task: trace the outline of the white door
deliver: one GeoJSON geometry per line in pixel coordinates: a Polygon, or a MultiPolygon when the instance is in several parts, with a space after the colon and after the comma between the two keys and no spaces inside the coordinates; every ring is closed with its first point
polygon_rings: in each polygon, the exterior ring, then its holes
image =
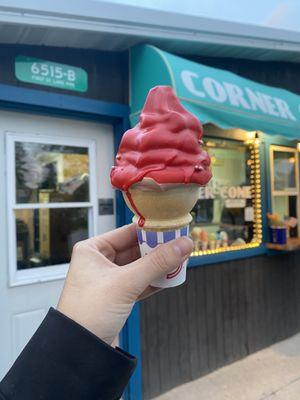
{"type": "Polygon", "coordinates": [[[99,215],[98,203],[99,199],[112,199],[114,194],[109,181],[109,174],[113,159],[113,130],[111,125],[31,114],[6,111],[0,111],[0,315],[0,378],[3,376],[42,320],[50,306],[56,306],[67,269],[71,250],[74,243],[90,236],[115,228],[115,218],[113,214],[99,215]]]}

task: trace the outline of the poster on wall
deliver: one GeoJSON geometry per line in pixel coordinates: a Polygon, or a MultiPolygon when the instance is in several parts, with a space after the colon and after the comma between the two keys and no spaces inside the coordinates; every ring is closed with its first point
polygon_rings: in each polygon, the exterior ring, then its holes
{"type": "Polygon", "coordinates": [[[81,92],[86,92],[88,88],[88,79],[87,72],[81,68],[68,65],[26,56],[18,55],[15,59],[15,75],[18,80],[23,82],[57,88],[81,92]]]}

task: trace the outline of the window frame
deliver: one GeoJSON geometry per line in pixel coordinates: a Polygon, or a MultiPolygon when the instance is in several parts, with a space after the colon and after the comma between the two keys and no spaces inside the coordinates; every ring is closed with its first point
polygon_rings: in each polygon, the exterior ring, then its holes
{"type": "Polygon", "coordinates": [[[250,150],[254,160],[254,164],[251,170],[251,174],[252,178],[255,183],[251,183],[251,189],[254,193],[252,197],[252,206],[254,209],[254,222],[255,240],[244,244],[234,246],[222,247],[212,250],[201,250],[193,252],[190,258],[190,264],[198,265],[201,259],[210,260],[208,259],[217,260],[219,256],[228,257],[228,259],[235,259],[234,253],[247,251],[243,254],[250,254],[251,252],[255,252],[259,253],[264,246],[263,243],[263,224],[262,219],[263,207],[262,180],[262,170],[261,139],[256,138],[256,134],[260,131],[248,132],[239,129],[227,130],[219,130],[219,128],[210,125],[208,130],[206,127],[205,134],[205,140],[221,139],[230,141],[243,143],[246,147],[248,145],[253,150],[250,150]],[[251,138],[244,137],[246,133],[251,133],[251,138]]]}
{"type": "MultiPolygon", "coordinates": [[[[284,196],[291,197],[296,197],[297,219],[300,215],[299,189],[299,161],[298,152],[297,148],[287,146],[270,144],[269,148],[270,166],[270,184],[271,194],[270,192],[271,200],[271,208],[273,213],[275,209],[274,202],[274,197],[284,196]],[[274,151],[281,152],[285,152],[293,154],[295,157],[295,184],[296,182],[295,190],[275,190],[274,171],[274,151]]],[[[298,223],[297,229],[298,237],[300,232],[298,223]]]]}
{"type": "Polygon", "coordinates": [[[9,263],[8,283],[9,287],[63,279],[65,278],[69,265],[68,263],[20,270],[17,269],[17,247],[15,210],[22,209],[37,209],[88,208],[88,232],[89,236],[97,235],[97,208],[96,161],[96,141],[92,139],[88,139],[69,137],[54,137],[40,134],[28,133],[20,133],[5,131],[6,145],[6,175],[7,197],[8,233],[8,245],[9,263]],[[62,145],[74,147],[83,147],[88,149],[89,165],[89,202],[83,202],[29,203],[17,203],[16,194],[16,175],[15,152],[15,142],[25,142],[45,144],[62,145]]]}
{"type": "Polygon", "coordinates": [[[298,152],[296,148],[285,146],[274,145],[270,145],[270,164],[271,191],[272,197],[275,196],[298,196],[299,192],[299,188],[298,163],[298,152]],[[274,173],[274,152],[294,153],[295,157],[295,182],[296,184],[295,188],[290,188],[296,190],[275,190],[274,173]]]}

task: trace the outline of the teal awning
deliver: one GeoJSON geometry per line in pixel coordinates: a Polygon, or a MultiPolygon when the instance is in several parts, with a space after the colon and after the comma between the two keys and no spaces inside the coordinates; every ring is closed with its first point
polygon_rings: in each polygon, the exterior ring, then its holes
{"type": "Polygon", "coordinates": [[[300,96],[283,89],[263,85],[241,77],[228,71],[205,66],[168,53],[149,45],[141,45],[132,49],[130,57],[131,79],[131,123],[136,123],[149,89],[156,85],[168,85],[172,86],[184,107],[198,117],[202,124],[211,123],[224,129],[239,128],[249,131],[258,130],[270,134],[279,135],[293,139],[300,139],[300,96]]]}

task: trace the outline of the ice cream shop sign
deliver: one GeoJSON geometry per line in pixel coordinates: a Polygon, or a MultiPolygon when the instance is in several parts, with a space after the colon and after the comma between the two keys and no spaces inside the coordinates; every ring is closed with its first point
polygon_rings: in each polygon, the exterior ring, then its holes
{"type": "Polygon", "coordinates": [[[219,197],[225,200],[230,199],[251,199],[251,186],[207,186],[205,187],[201,187],[200,189],[200,193],[199,198],[202,199],[212,199],[219,198],[219,197]]]}
{"type": "Polygon", "coordinates": [[[298,120],[291,110],[289,104],[284,99],[270,95],[261,91],[256,91],[246,86],[242,87],[232,82],[221,81],[212,77],[206,76],[202,78],[195,72],[188,70],[183,70],[181,73],[181,78],[184,85],[190,93],[199,98],[208,98],[218,103],[228,103],[234,107],[239,107],[246,110],[259,111],[268,115],[290,120],[295,121],[298,120]]]}
{"type": "Polygon", "coordinates": [[[182,58],[149,45],[136,46],[131,52],[131,74],[138,79],[132,79],[131,98],[131,121],[136,123],[147,91],[155,84],[172,86],[182,105],[199,119],[203,125],[212,124],[223,129],[239,128],[248,131],[258,130],[270,134],[283,134],[296,139],[300,128],[300,96],[286,90],[265,85],[247,79],[228,71],[211,67],[182,58]],[[148,79],[140,79],[141,76],[148,79]]]}

